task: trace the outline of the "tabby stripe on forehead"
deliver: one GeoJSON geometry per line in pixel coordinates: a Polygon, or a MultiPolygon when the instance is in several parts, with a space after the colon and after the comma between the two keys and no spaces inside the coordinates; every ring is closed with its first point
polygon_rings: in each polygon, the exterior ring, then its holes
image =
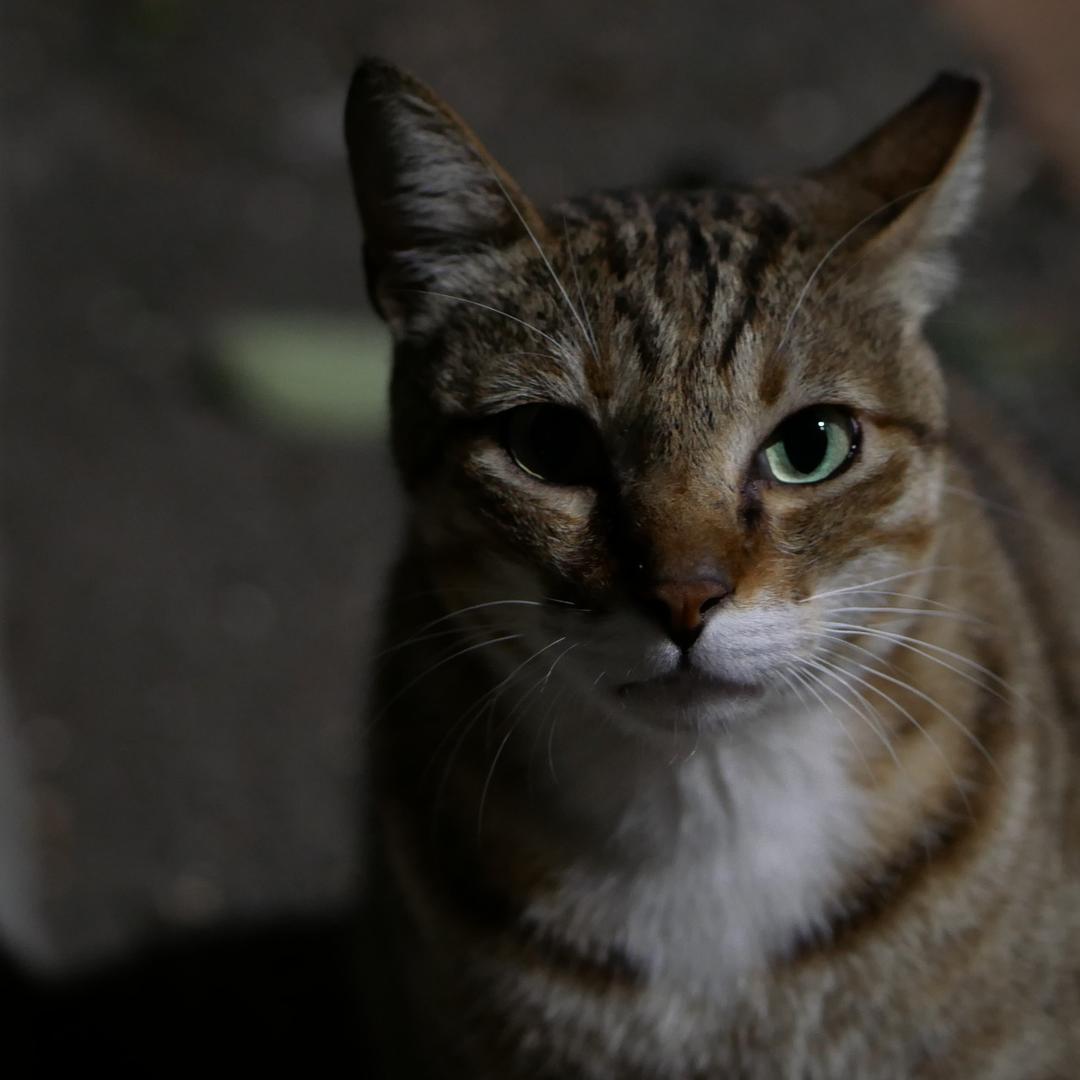
{"type": "Polygon", "coordinates": [[[654,290],[658,296],[663,296],[667,285],[667,269],[669,260],[668,245],[672,233],[678,225],[685,225],[683,213],[668,203],[656,209],[653,216],[653,224],[655,248],[654,290]]]}
{"type": "Polygon", "coordinates": [[[737,203],[734,192],[720,190],[712,192],[707,206],[716,222],[724,222],[729,221],[737,214],[737,203]]]}
{"type": "Polygon", "coordinates": [[[775,260],[793,230],[792,222],[786,213],[777,205],[770,205],[762,214],[756,230],[758,242],[751,250],[741,271],[745,296],[742,309],[732,322],[722,348],[720,360],[723,366],[730,364],[743,333],[757,313],[758,295],[765,273],[775,260]]]}
{"type": "Polygon", "coordinates": [[[621,283],[625,281],[630,271],[630,257],[631,253],[619,237],[617,228],[614,222],[609,222],[609,226],[605,231],[605,252],[608,264],[615,279],[621,283]]]}
{"type": "Polygon", "coordinates": [[[667,203],[658,207],[653,214],[653,223],[656,255],[654,279],[654,288],[659,296],[666,290],[667,274],[670,258],[669,244],[673,232],[680,228],[686,232],[689,269],[700,272],[708,253],[700,225],[685,208],[667,203]]]}
{"type": "Polygon", "coordinates": [[[605,194],[599,202],[591,204],[596,218],[602,225],[605,238],[605,250],[612,273],[619,282],[625,281],[630,274],[633,257],[637,254],[639,237],[646,213],[641,195],[633,192],[614,192],[605,194]],[[629,234],[633,239],[633,243],[628,243],[624,238],[629,234]]]}
{"type": "MultiPolygon", "coordinates": [[[[703,251],[702,261],[706,282],[705,295],[703,300],[699,325],[699,334],[703,333],[711,320],[715,306],[718,283],[718,262],[726,260],[730,252],[730,236],[726,234],[713,235],[714,251],[710,254],[708,242],[699,227],[699,235],[701,235],[703,251]]],[[[694,268],[694,253],[692,249],[691,254],[691,267],[694,268]]]]}
{"type": "Polygon", "coordinates": [[[700,222],[687,214],[684,220],[687,233],[688,247],[688,269],[692,275],[705,275],[705,290],[699,322],[702,331],[711,317],[715,300],[718,282],[717,256],[711,249],[700,222]]]}
{"type": "Polygon", "coordinates": [[[615,293],[614,304],[616,314],[629,322],[637,351],[642,372],[653,373],[658,367],[661,353],[660,340],[660,328],[643,304],[633,304],[624,289],[615,293]]]}
{"type": "Polygon", "coordinates": [[[654,287],[657,295],[663,295],[667,284],[667,272],[670,261],[669,240],[672,233],[677,227],[686,232],[687,267],[691,275],[704,275],[706,280],[705,295],[701,317],[701,326],[707,324],[715,298],[718,280],[717,266],[701,224],[686,208],[667,205],[659,208],[654,215],[654,222],[656,242],[656,265],[654,279],[654,287]]]}

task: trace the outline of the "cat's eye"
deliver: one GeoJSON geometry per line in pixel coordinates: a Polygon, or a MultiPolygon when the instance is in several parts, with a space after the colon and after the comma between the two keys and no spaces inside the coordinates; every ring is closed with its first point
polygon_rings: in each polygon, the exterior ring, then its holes
{"type": "Polygon", "coordinates": [[[606,473],[606,460],[599,434],[590,420],[578,410],[564,406],[539,404],[522,406],[510,410],[503,415],[502,437],[505,448],[519,468],[533,477],[551,484],[570,486],[582,485],[596,486],[606,473]]]}
{"type": "Polygon", "coordinates": [[[763,448],[762,455],[767,472],[778,482],[786,484],[814,484],[833,477],[849,463],[857,450],[858,440],[858,426],[850,413],[836,406],[820,405],[803,409],[780,424],[763,448]]]}

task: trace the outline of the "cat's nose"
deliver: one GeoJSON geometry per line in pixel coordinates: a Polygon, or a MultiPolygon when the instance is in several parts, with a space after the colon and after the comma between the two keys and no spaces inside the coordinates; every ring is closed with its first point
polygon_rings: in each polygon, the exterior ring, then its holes
{"type": "Polygon", "coordinates": [[[718,578],[707,578],[690,581],[666,581],[653,588],[649,606],[660,620],[674,642],[684,649],[689,648],[697,638],[704,626],[710,612],[730,594],[731,588],[727,582],[718,578]]]}

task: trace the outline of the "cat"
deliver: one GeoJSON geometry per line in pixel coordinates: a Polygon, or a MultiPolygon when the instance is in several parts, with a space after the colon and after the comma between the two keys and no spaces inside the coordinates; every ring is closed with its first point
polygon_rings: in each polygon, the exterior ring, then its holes
{"type": "Polygon", "coordinates": [[[982,166],[987,95],[980,80],[947,73],[831,165],[790,180],[700,191],[604,191],[540,212],[452,110],[407,73],[374,59],[357,68],[346,105],[346,134],[371,298],[394,335],[391,442],[411,508],[405,544],[385,601],[385,644],[368,724],[374,857],[366,974],[388,1075],[488,1078],[1052,1078],[1080,1069],[1080,916],[1077,741],[1080,549],[1074,517],[1051,483],[963,389],[948,383],[921,329],[954,280],[948,246],[972,218],[982,166]]]}

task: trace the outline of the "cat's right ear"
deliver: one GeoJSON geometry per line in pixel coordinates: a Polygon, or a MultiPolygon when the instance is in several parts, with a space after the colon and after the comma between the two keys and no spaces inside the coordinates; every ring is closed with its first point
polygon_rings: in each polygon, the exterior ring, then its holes
{"type": "Polygon", "coordinates": [[[891,268],[886,282],[901,304],[919,320],[934,307],[952,282],[952,268],[946,245],[966,227],[974,213],[982,172],[988,94],[981,79],[944,72],[914,99],[829,166],[811,174],[838,195],[844,215],[835,225],[843,240],[871,266],[874,257],[891,268]]]}
{"type": "Polygon", "coordinates": [[[372,302],[397,336],[404,334],[411,312],[422,305],[423,292],[458,293],[467,286],[462,276],[476,263],[477,252],[526,234],[526,227],[539,237],[544,231],[543,221],[509,176],[489,154],[467,125],[423,84],[385,61],[370,59],[360,64],[353,77],[346,106],[345,131],[354,190],[364,234],[364,260],[372,302]]]}

